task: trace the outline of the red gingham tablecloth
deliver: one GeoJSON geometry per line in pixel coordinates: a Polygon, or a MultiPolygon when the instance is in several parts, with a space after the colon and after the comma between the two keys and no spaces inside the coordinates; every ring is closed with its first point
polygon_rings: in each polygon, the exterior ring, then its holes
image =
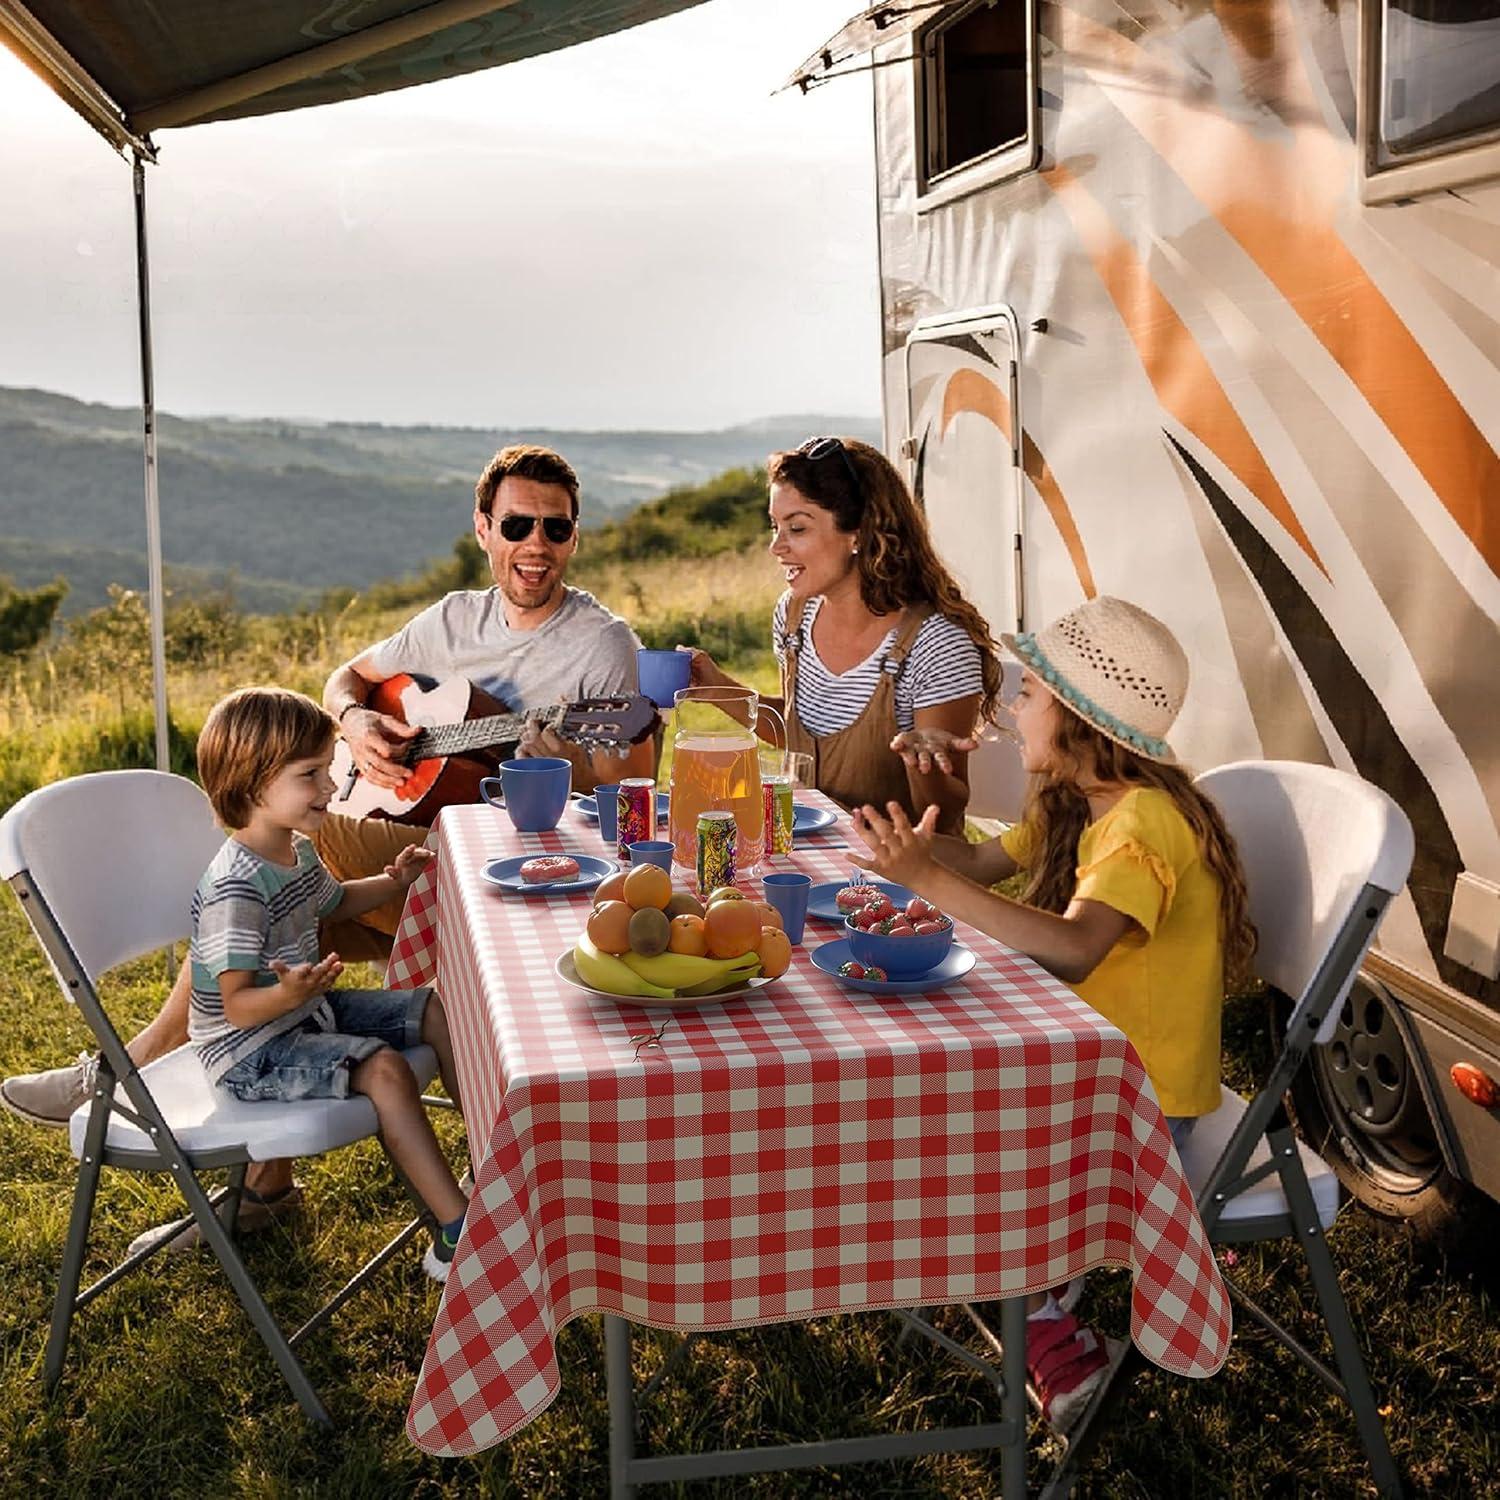
{"type": "MultiPolygon", "coordinates": [[[[811,966],[808,951],[839,932],[812,919],[785,977],[753,994],[678,1011],[594,998],[559,981],[552,964],[574,941],[590,904],[585,896],[524,897],[502,894],[480,878],[486,860],[525,853],[602,851],[596,828],[569,809],[557,831],[519,836],[504,813],[481,805],[448,809],[438,823],[439,860],[411,889],[387,976],[393,987],[435,983],[449,1016],[477,1185],[407,1418],[410,1439],[434,1454],[468,1454],[499,1442],[546,1408],[559,1386],[554,1336],[568,1319],[598,1310],[673,1329],[709,1329],[806,1319],[835,1312],[990,1300],[1055,1286],[1095,1266],[1128,1266],[1133,1274],[1132,1335],[1146,1357],[1180,1375],[1212,1375],[1228,1355],[1229,1301],[1151,1086],[1125,1036],[1039,967],[966,926],[957,935],[980,959],[967,977],[930,996],[876,997],[849,990],[811,966]]],[[[772,864],[823,880],[848,878],[849,823],[842,818],[827,839],[812,838],[772,864]]]]}

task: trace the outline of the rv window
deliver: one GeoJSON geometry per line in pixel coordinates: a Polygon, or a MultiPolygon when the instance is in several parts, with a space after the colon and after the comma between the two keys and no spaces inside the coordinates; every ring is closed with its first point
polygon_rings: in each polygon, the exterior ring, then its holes
{"type": "Polygon", "coordinates": [[[983,0],[980,4],[957,8],[923,31],[918,55],[924,105],[924,191],[937,190],[962,170],[982,164],[996,169],[965,173],[965,190],[1033,165],[1035,122],[1032,75],[1033,6],[1023,0],[983,0]]]}
{"type": "Polygon", "coordinates": [[[1381,94],[1379,147],[1385,160],[1405,160],[1441,149],[1469,145],[1500,134],[1500,0],[1383,0],[1381,24],[1381,94]]]}

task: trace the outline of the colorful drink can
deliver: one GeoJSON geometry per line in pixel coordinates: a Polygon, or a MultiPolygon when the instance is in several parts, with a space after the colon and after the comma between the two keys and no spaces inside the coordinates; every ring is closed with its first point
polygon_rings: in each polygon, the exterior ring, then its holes
{"type": "Polygon", "coordinates": [[[789,777],[773,775],[763,778],[763,789],[765,816],[764,846],[767,854],[787,854],[792,851],[794,818],[793,788],[789,777]]]}
{"type": "Polygon", "coordinates": [[[737,822],[733,811],[711,810],[699,814],[696,835],[696,873],[700,893],[705,895],[718,887],[732,885],[736,877],[737,822]]]}
{"type": "Polygon", "coordinates": [[[623,860],[630,858],[629,847],[632,843],[655,839],[657,829],[655,780],[648,778],[625,779],[619,784],[617,821],[618,857],[623,860]]]}

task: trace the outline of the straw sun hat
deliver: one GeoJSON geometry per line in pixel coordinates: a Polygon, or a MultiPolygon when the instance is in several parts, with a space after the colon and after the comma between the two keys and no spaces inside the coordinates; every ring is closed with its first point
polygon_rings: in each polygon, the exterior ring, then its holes
{"type": "Polygon", "coordinates": [[[1182,706],[1190,671],[1184,651],[1166,625],[1145,611],[1116,597],[1095,597],[1039,631],[1001,635],[1002,642],[1062,704],[1122,747],[1161,763],[1175,763],[1176,757],[1164,738],[1182,706]]]}

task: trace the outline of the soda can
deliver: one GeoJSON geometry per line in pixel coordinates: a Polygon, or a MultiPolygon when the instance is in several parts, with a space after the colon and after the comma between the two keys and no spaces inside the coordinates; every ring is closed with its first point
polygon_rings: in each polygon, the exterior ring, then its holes
{"type": "Polygon", "coordinates": [[[789,777],[771,775],[763,780],[763,791],[765,807],[765,853],[778,855],[789,854],[793,847],[794,809],[792,784],[789,777]]]}
{"type": "Polygon", "coordinates": [[[705,895],[719,887],[733,885],[736,875],[737,824],[734,812],[709,810],[699,814],[696,832],[696,872],[700,894],[705,895]]]}
{"type": "Polygon", "coordinates": [[[628,860],[630,856],[629,847],[632,843],[655,839],[657,830],[655,781],[649,778],[624,779],[619,785],[617,807],[618,858],[628,860]]]}

